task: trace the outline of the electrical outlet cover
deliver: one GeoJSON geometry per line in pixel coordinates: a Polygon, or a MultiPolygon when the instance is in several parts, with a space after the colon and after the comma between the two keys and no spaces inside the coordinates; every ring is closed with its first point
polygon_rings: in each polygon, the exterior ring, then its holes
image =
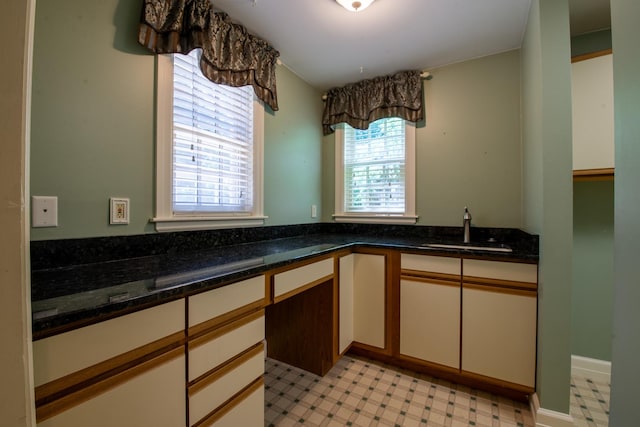
{"type": "Polygon", "coordinates": [[[57,212],[58,198],[54,196],[32,196],[32,201],[31,205],[32,211],[32,227],[58,227],[58,214],[57,212]]]}
{"type": "Polygon", "coordinates": [[[129,198],[110,198],[110,224],[129,224],[129,198]]]}

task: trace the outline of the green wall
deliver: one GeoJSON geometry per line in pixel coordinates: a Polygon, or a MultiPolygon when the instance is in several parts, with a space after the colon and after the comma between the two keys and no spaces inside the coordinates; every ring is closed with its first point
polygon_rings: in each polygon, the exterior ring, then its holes
{"type": "Polygon", "coordinates": [[[569,11],[567,0],[533,0],[522,48],[522,78],[524,174],[524,228],[528,231],[540,234],[540,251],[538,301],[538,342],[536,391],[543,409],[569,414],[570,357],[572,261],[572,168],[569,11]]]}
{"type": "MultiPolygon", "coordinates": [[[[522,159],[520,129],[520,51],[516,50],[431,70],[434,79],[424,81],[426,123],[418,126],[416,137],[416,209],[420,225],[461,226],[464,206],[468,206],[473,216],[473,225],[487,227],[520,227],[522,198],[521,179],[522,159]]],[[[325,172],[323,176],[324,220],[330,221],[334,206],[334,137],[324,137],[323,157],[325,172]]]]}
{"type": "Polygon", "coordinates": [[[588,33],[577,36],[571,38],[571,56],[577,56],[603,50],[611,49],[611,29],[588,33]]]}
{"type": "MultiPolygon", "coordinates": [[[[572,354],[607,361],[611,361],[611,337],[613,313],[613,251],[614,229],[614,181],[608,182],[580,182],[574,184],[574,212],[572,318],[572,354]]],[[[611,30],[605,30],[577,36],[571,38],[572,56],[590,53],[611,48],[611,30]]]]}
{"type": "Polygon", "coordinates": [[[637,79],[640,74],[640,56],[638,52],[640,4],[637,0],[611,0],[614,80],[615,140],[616,149],[615,158],[616,169],[615,192],[614,305],[610,426],[630,426],[638,424],[638,409],[637,388],[640,383],[640,370],[637,365],[640,355],[640,312],[638,305],[640,298],[640,282],[638,272],[638,257],[640,253],[640,194],[637,187],[640,182],[640,121],[640,86],[637,79]]]}
{"type": "Polygon", "coordinates": [[[613,288],[614,212],[614,181],[600,181],[596,182],[574,182],[573,249],[572,329],[572,354],[602,360],[611,361],[611,339],[613,315],[613,288]]]}
{"type": "MultiPolygon", "coordinates": [[[[141,2],[107,0],[100,2],[87,2],[79,0],[62,0],[57,2],[37,1],[36,12],[32,110],[31,195],[59,196],[59,226],[55,228],[32,228],[32,240],[152,233],[155,228],[147,221],[153,216],[155,191],[154,167],[155,107],[154,57],[137,44],[137,27],[141,2]],[[128,197],[131,201],[130,225],[108,225],[108,203],[109,197],[128,197]]],[[[311,222],[310,205],[321,203],[321,106],[320,94],[284,67],[278,67],[277,73],[280,111],[265,115],[265,211],[270,225],[311,222]]]]}

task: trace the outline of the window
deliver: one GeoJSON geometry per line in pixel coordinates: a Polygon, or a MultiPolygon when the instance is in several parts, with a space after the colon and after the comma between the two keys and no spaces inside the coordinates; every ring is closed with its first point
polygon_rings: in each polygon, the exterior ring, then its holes
{"type": "Polygon", "coordinates": [[[188,55],[177,54],[158,57],[157,174],[156,229],[162,231],[262,225],[265,218],[262,213],[262,178],[263,108],[255,98],[251,86],[237,88],[212,83],[202,75],[199,69],[199,50],[194,50],[188,55]]]}
{"type": "Polygon", "coordinates": [[[336,221],[357,222],[416,223],[414,190],[415,186],[415,126],[399,118],[379,119],[372,123],[367,130],[359,130],[346,125],[336,131],[336,213],[334,217],[336,221]]]}

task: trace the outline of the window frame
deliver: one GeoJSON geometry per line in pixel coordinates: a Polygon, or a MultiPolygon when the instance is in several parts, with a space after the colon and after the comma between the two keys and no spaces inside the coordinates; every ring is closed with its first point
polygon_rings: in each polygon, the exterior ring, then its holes
{"type": "Polygon", "coordinates": [[[416,224],[418,217],[415,212],[415,151],[416,127],[414,123],[405,120],[405,209],[404,213],[378,213],[372,212],[366,213],[355,213],[345,212],[344,199],[344,124],[337,127],[334,133],[335,143],[335,201],[333,219],[337,222],[362,223],[403,224],[416,224]]]}
{"type": "Polygon", "coordinates": [[[155,215],[151,220],[155,225],[156,231],[160,232],[260,226],[264,224],[266,217],[264,213],[264,183],[263,172],[264,150],[264,106],[254,95],[253,166],[253,209],[251,213],[216,212],[192,214],[180,213],[174,213],[172,200],[173,172],[173,65],[171,54],[156,56],[156,194],[155,215]]]}

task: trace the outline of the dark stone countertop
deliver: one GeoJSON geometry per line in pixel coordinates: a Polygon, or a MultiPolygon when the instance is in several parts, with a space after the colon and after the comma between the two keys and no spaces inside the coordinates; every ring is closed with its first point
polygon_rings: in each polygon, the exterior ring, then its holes
{"type": "MultiPolygon", "coordinates": [[[[32,253],[35,253],[36,265],[32,272],[33,337],[38,339],[180,298],[205,290],[217,288],[286,265],[341,249],[364,247],[395,249],[423,253],[536,263],[538,258],[538,237],[513,229],[475,229],[473,245],[484,244],[490,240],[509,245],[511,253],[493,252],[478,250],[430,248],[423,246],[428,243],[458,243],[458,228],[415,227],[411,229],[394,227],[381,229],[343,226],[338,230],[314,226],[306,230],[314,233],[288,236],[290,229],[286,229],[285,236],[263,240],[237,239],[242,243],[218,245],[212,248],[181,249],[121,259],[96,260],[96,253],[81,247],[85,242],[38,242],[32,243],[32,253]],[[72,251],[86,251],[91,262],[83,264],[58,262],[58,266],[44,263],[48,251],[51,258],[58,252],[72,251]]],[[[271,237],[283,235],[279,227],[274,235],[270,229],[271,237]]]]}

